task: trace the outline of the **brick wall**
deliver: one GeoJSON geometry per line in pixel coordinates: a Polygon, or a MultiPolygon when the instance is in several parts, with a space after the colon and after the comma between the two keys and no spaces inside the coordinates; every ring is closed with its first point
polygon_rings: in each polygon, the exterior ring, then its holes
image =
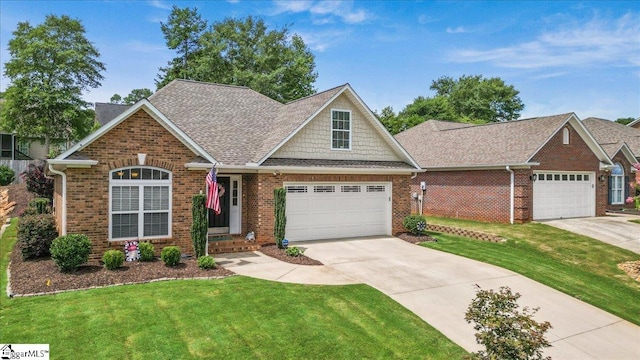
{"type": "MultiPolygon", "coordinates": [[[[419,174],[412,182],[411,191],[421,194],[420,181],[426,181],[427,189],[424,195],[423,211],[424,215],[432,215],[495,222],[510,222],[510,173],[502,169],[496,170],[429,171],[419,174]]],[[[530,160],[541,164],[533,169],[524,169],[514,170],[514,222],[519,223],[531,221],[533,216],[533,187],[530,178],[534,170],[571,171],[588,171],[596,173],[596,178],[603,173],[599,169],[599,160],[570,125],[570,144],[566,145],[562,144],[562,130],[554,135],[542,149],[530,160]]],[[[607,198],[606,189],[606,182],[596,181],[596,215],[605,215],[607,198]]],[[[412,212],[418,212],[417,202],[412,200],[412,212]]]]}
{"type": "MultiPolygon", "coordinates": [[[[67,176],[67,233],[84,233],[91,239],[93,245],[92,258],[100,258],[107,249],[114,248],[122,249],[123,241],[108,241],[109,207],[109,171],[123,166],[138,165],[138,152],[147,154],[145,165],[158,167],[172,172],[172,237],[154,240],[157,252],[166,245],[178,245],[184,253],[192,253],[192,248],[189,231],[191,223],[191,197],[204,188],[204,172],[186,170],[184,164],[192,160],[195,155],[178,140],[144,111],[140,110],[85,148],[81,152],[90,159],[99,161],[97,165],[84,169],[70,168],[66,170],[67,176]]],[[[56,193],[60,189],[56,185],[56,193]]]]}

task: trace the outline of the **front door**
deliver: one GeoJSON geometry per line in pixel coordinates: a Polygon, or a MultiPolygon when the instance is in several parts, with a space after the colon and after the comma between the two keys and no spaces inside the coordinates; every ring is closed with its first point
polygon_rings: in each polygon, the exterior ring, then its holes
{"type": "Polygon", "coordinates": [[[217,181],[219,186],[219,196],[221,212],[218,216],[214,211],[210,209],[208,211],[208,215],[209,233],[225,234],[229,234],[230,214],[230,199],[232,195],[230,184],[230,177],[217,177],[217,181]]]}

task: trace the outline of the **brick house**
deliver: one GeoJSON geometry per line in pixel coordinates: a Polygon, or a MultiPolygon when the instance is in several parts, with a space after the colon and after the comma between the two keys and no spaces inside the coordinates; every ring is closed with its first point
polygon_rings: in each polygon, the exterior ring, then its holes
{"type": "Polygon", "coordinates": [[[607,175],[607,208],[612,210],[619,209],[623,207],[630,208],[634,207],[634,203],[626,204],[625,201],[630,195],[634,195],[635,191],[633,188],[636,182],[640,184],[640,173],[631,165],[640,162],[640,128],[629,127],[612,121],[592,117],[583,120],[583,123],[592,134],[595,139],[606,152],[615,165],[607,175]]]}
{"type": "Polygon", "coordinates": [[[210,243],[209,252],[248,249],[239,245],[248,232],[255,232],[254,246],[274,241],[274,187],[284,187],[287,191],[287,218],[286,237],[292,242],[298,241],[368,235],[390,235],[402,230],[402,220],[410,211],[410,180],[421,168],[386,130],[348,84],[285,104],[280,103],[247,88],[181,80],[175,80],[148,98],[135,104],[67,151],[49,162],[49,170],[55,177],[54,208],[60,233],[83,233],[92,240],[94,257],[100,257],[108,248],[121,248],[127,240],[152,241],[158,250],[167,245],[178,245],[184,253],[193,253],[190,237],[192,195],[206,191],[205,176],[216,165],[218,183],[226,189],[220,199],[222,210],[221,215],[209,214],[209,235],[224,240],[210,243]]]}
{"type": "Polygon", "coordinates": [[[632,127],[638,129],[640,129],[640,118],[638,118],[631,122],[632,123],[627,124],[627,126],[632,127]]]}
{"type": "Polygon", "coordinates": [[[605,215],[607,201],[606,171],[614,166],[610,159],[575,114],[570,113],[508,122],[477,125],[430,120],[396,135],[396,139],[419,163],[426,172],[420,173],[413,179],[412,187],[413,199],[412,210],[424,214],[489,221],[519,223],[542,219],[605,215]]]}

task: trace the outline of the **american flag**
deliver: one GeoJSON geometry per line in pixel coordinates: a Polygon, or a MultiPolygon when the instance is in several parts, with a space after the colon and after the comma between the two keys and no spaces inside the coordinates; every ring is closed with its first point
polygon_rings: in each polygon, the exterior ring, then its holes
{"type": "Polygon", "coordinates": [[[215,165],[211,170],[206,177],[206,183],[208,186],[206,205],[207,209],[212,209],[218,216],[221,212],[220,203],[218,195],[218,189],[216,176],[215,165]]]}

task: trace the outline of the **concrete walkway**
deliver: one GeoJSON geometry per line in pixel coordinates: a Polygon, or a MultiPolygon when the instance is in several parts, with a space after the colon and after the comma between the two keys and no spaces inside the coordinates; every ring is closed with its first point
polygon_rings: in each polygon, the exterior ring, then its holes
{"type": "Polygon", "coordinates": [[[600,217],[577,218],[542,221],[542,223],[599,240],[634,252],[640,254],[640,224],[632,223],[628,220],[640,220],[640,216],[620,214],[610,214],[600,217]]]}
{"type": "Polygon", "coordinates": [[[396,238],[386,237],[319,242],[307,242],[297,245],[306,249],[305,255],[323,262],[325,266],[298,266],[285,263],[261,254],[251,253],[220,255],[216,257],[218,263],[239,274],[264,279],[297,283],[334,284],[365,283],[383,292],[419,316],[469,352],[480,348],[475,342],[473,326],[464,322],[464,312],[474,296],[476,284],[485,289],[509,286],[513,291],[523,294],[519,301],[520,306],[541,307],[536,317],[540,321],[549,320],[553,327],[546,335],[554,347],[545,350],[545,354],[557,359],[640,359],[640,328],[606,312],[508,270],[457,256],[413,245],[396,238]]]}

